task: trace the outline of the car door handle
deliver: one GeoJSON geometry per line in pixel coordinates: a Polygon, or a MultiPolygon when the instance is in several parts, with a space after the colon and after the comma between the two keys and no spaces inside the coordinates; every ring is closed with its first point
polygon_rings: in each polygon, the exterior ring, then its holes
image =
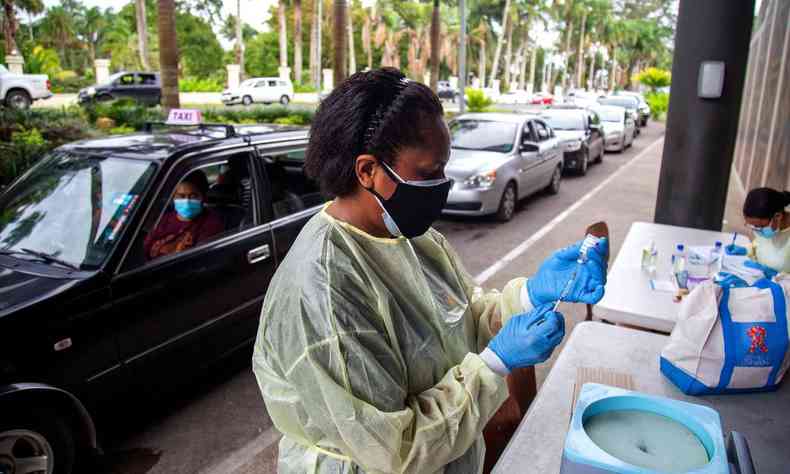
{"type": "Polygon", "coordinates": [[[270,246],[267,244],[248,251],[247,255],[248,263],[252,264],[268,259],[271,255],[270,246]]]}

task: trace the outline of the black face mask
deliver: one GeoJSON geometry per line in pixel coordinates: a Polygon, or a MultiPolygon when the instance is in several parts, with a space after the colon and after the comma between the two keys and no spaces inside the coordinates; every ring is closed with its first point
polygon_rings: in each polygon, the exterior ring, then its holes
{"type": "Polygon", "coordinates": [[[421,181],[406,181],[401,178],[388,166],[384,163],[380,162],[387,175],[396,183],[396,189],[390,199],[385,199],[373,189],[366,189],[376,197],[384,211],[382,216],[386,227],[393,236],[403,236],[407,238],[413,238],[424,234],[439,217],[447,201],[448,195],[453,183],[449,178],[421,181]]]}

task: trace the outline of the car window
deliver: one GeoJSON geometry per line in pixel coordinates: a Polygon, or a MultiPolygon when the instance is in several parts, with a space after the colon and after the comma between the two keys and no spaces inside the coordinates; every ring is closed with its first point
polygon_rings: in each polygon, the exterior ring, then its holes
{"type": "Polygon", "coordinates": [[[326,200],[320,192],[318,185],[306,177],[303,171],[306,149],[295,149],[290,151],[273,154],[268,154],[264,151],[260,151],[265,168],[271,202],[273,219],[278,219],[323,204],[326,200]]]}
{"type": "Polygon", "coordinates": [[[557,111],[555,112],[548,112],[541,115],[542,119],[546,122],[553,128],[557,130],[584,130],[587,128],[585,122],[586,117],[582,113],[567,111],[557,111]]]}
{"type": "Polygon", "coordinates": [[[118,80],[118,84],[121,85],[125,86],[134,85],[135,81],[135,75],[133,74],[126,74],[121,76],[118,80]]]}
{"type": "Polygon", "coordinates": [[[450,125],[451,141],[451,148],[458,149],[489,151],[503,153],[509,153],[513,148],[518,128],[518,123],[467,118],[453,121],[450,125]]]}
{"type": "Polygon", "coordinates": [[[256,88],[266,87],[267,85],[267,81],[263,80],[262,81],[258,81],[255,85],[256,88]]]}
{"type": "Polygon", "coordinates": [[[271,87],[276,87],[277,85],[277,81],[275,80],[269,80],[268,82],[268,86],[271,87]]]}
{"type": "Polygon", "coordinates": [[[286,87],[288,86],[287,82],[283,81],[278,81],[278,85],[281,87],[286,87]]]}
{"type": "Polygon", "coordinates": [[[523,132],[522,141],[526,141],[535,142],[537,141],[537,133],[531,121],[530,121],[525,124],[523,132]]]}
{"type": "Polygon", "coordinates": [[[549,139],[550,135],[549,131],[543,123],[539,121],[534,121],[534,125],[538,136],[538,141],[545,141],[549,139]]]}
{"type": "Polygon", "coordinates": [[[244,152],[203,162],[184,170],[157,203],[157,211],[151,214],[133,249],[134,253],[128,265],[133,268],[152,261],[205,245],[220,238],[235,234],[255,225],[254,214],[254,182],[250,175],[250,153],[244,152]]]}
{"type": "Polygon", "coordinates": [[[589,115],[590,123],[594,125],[600,125],[601,122],[599,117],[597,113],[593,111],[590,111],[589,115]]]}
{"type": "Polygon", "coordinates": [[[155,85],[156,83],[156,76],[152,74],[140,74],[136,77],[138,77],[138,84],[143,85],[155,85]]]}
{"type": "Polygon", "coordinates": [[[92,270],[100,267],[112,251],[126,227],[133,213],[140,205],[142,197],[156,169],[154,164],[140,160],[96,157],[72,152],[56,152],[46,157],[24,178],[5,194],[0,205],[0,251],[47,254],[80,269],[92,270]]]}

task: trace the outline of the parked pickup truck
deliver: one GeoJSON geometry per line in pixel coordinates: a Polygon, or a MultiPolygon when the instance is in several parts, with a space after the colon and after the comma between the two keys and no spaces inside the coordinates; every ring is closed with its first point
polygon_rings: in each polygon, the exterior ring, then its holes
{"type": "Polygon", "coordinates": [[[53,95],[50,89],[51,86],[47,75],[19,74],[13,74],[8,71],[5,66],[0,65],[0,98],[2,98],[2,103],[7,107],[17,109],[28,109],[34,100],[47,99],[53,95]]]}

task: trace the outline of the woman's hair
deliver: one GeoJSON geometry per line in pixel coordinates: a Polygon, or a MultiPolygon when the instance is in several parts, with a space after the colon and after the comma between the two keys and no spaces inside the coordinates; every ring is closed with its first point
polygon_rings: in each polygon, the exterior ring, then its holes
{"type": "Polygon", "coordinates": [[[443,117],[443,108],[437,96],[424,84],[407,80],[399,70],[392,68],[382,68],[354,74],[337,87],[320,105],[312,124],[305,166],[306,175],[319,183],[323,192],[329,197],[348,195],[356,189],[357,181],[355,169],[356,157],[368,153],[392,166],[399,151],[406,148],[419,147],[429,141],[423,134],[436,117],[443,117]]]}
{"type": "Polygon", "coordinates": [[[786,207],[790,204],[790,192],[786,191],[779,191],[769,188],[764,187],[754,189],[749,192],[744,203],[743,210],[744,216],[753,218],[766,219],[772,218],[776,213],[783,212],[786,207]]]}
{"type": "Polygon", "coordinates": [[[182,183],[188,183],[196,187],[199,192],[205,197],[209,189],[209,185],[207,177],[205,173],[201,170],[195,170],[189,174],[183,179],[182,183]]]}

